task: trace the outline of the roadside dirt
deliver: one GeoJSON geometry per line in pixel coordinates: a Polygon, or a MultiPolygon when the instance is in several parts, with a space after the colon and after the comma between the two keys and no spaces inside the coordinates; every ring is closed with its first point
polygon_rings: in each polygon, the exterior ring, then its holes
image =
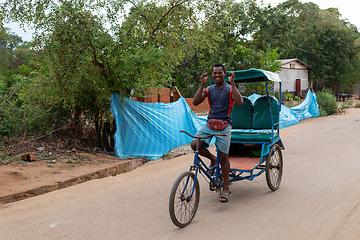
{"type": "Polygon", "coordinates": [[[89,180],[112,176],[130,171],[144,163],[144,159],[121,159],[110,155],[99,153],[87,153],[75,151],[69,151],[65,154],[59,155],[44,151],[30,152],[30,162],[29,157],[17,158],[5,164],[0,165],[0,202],[6,203],[23,199],[78,184],[89,180]]]}
{"type": "MultiPolygon", "coordinates": [[[[14,157],[2,158],[0,166],[0,203],[8,203],[28,198],[71,186],[91,180],[110,176],[114,176],[131,171],[137,167],[146,163],[145,158],[134,158],[122,159],[112,155],[101,153],[97,150],[90,152],[79,151],[75,149],[69,150],[56,150],[51,144],[47,147],[43,142],[39,148],[37,142],[27,149],[23,147],[22,150],[16,150],[24,153],[14,155],[14,157]]],[[[171,158],[191,152],[190,145],[184,145],[171,150],[168,154],[164,155],[165,159],[171,158]]]]}

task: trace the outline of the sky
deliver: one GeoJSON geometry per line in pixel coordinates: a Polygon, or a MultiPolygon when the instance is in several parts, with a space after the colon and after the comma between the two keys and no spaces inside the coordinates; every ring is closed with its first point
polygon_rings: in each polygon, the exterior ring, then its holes
{"type": "MultiPolygon", "coordinates": [[[[318,5],[321,9],[334,8],[338,8],[341,15],[342,15],[342,19],[347,19],[351,23],[355,25],[359,30],[360,26],[360,17],[359,13],[360,5],[360,0],[299,0],[304,3],[307,2],[312,2],[318,5]]],[[[32,37],[32,31],[29,29],[26,30],[26,32],[21,29],[17,23],[12,23],[5,26],[11,28],[11,32],[15,32],[18,36],[22,37],[23,41],[31,41],[32,37]]],[[[270,4],[274,7],[285,0],[263,0],[264,4],[270,4]]],[[[0,0],[0,4],[6,1],[4,0],[0,0]]]]}

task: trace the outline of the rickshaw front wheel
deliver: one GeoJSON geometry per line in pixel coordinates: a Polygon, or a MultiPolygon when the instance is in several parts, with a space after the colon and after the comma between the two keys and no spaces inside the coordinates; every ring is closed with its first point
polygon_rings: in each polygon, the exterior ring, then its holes
{"type": "Polygon", "coordinates": [[[200,195],[200,188],[198,180],[193,172],[187,171],[180,175],[175,182],[171,191],[169,202],[169,211],[170,217],[173,223],[177,226],[181,228],[187,226],[191,222],[195,215],[198,207],[200,195]]]}

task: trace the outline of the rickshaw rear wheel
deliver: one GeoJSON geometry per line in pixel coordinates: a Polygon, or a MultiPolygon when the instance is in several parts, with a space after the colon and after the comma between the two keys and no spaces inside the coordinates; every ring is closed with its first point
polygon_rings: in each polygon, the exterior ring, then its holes
{"type": "Polygon", "coordinates": [[[267,184],[270,189],[274,191],[278,189],[280,185],[282,176],[283,168],[283,159],[281,149],[279,145],[275,144],[270,148],[270,152],[267,157],[266,166],[266,178],[267,184]]]}

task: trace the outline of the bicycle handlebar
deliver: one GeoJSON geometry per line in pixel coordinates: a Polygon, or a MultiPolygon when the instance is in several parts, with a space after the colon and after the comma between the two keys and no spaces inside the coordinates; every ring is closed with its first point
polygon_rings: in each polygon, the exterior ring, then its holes
{"type": "Polygon", "coordinates": [[[201,140],[199,139],[206,139],[213,136],[226,136],[229,134],[225,134],[217,133],[211,134],[204,137],[193,136],[187,132],[183,130],[180,130],[180,132],[185,133],[191,137],[194,138],[201,140]]]}

